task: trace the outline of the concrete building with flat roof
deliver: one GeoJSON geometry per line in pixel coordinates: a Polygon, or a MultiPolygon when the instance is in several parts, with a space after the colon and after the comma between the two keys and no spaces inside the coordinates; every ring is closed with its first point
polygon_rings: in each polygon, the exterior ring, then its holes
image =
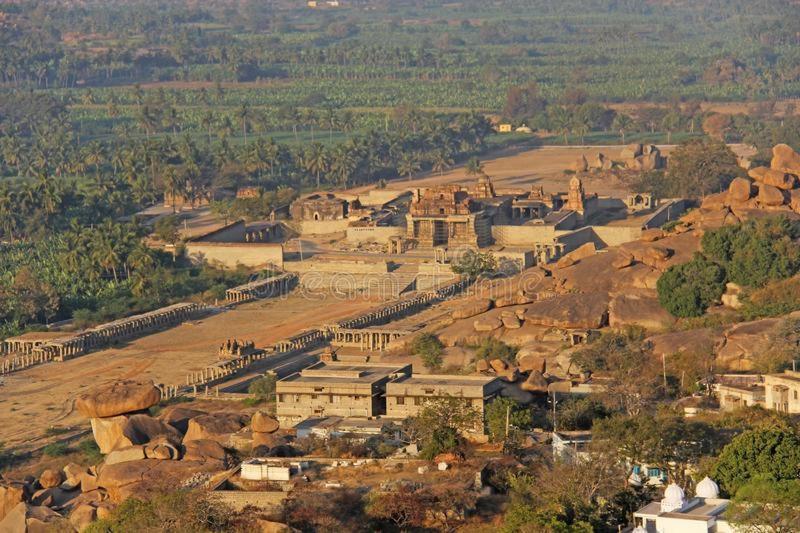
{"type": "MultiPolygon", "coordinates": [[[[427,402],[435,399],[448,398],[455,398],[469,403],[475,410],[479,412],[482,420],[486,403],[495,397],[500,390],[502,385],[499,378],[482,376],[434,375],[415,374],[401,377],[387,384],[386,389],[386,413],[388,418],[405,419],[417,415],[427,402]]],[[[480,428],[476,428],[476,432],[483,434],[482,423],[480,428]]]]}
{"type": "Polygon", "coordinates": [[[765,400],[766,407],[781,412],[791,414],[796,414],[800,413],[800,372],[788,370],[781,374],[770,374],[764,376],[765,400]]]}
{"type": "Polygon", "coordinates": [[[369,418],[386,414],[386,388],[388,383],[411,374],[411,365],[394,365],[374,363],[320,362],[278,381],[276,385],[277,407],[277,416],[282,426],[293,426],[307,418],[337,416],[348,418],[369,418]]]}

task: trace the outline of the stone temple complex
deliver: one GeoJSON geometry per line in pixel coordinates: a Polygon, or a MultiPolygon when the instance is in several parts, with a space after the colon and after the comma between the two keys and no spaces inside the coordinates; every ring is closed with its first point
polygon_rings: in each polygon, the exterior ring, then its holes
{"type": "Polygon", "coordinates": [[[477,247],[487,246],[491,241],[491,219],[489,213],[482,204],[457,185],[445,185],[427,190],[416,190],[407,217],[407,238],[417,242],[419,246],[424,247],[471,245],[477,247]]]}

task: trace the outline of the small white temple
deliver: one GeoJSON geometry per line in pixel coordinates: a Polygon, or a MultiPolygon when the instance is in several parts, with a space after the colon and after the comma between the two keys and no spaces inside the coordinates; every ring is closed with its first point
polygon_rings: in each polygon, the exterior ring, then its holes
{"type": "Polygon", "coordinates": [[[695,486],[695,497],[687,498],[684,490],[673,482],[665,489],[663,498],[659,501],[650,503],[634,513],[634,520],[636,527],[632,533],[733,533],[737,530],[721,517],[731,501],[719,497],[719,486],[711,479],[706,477],[695,486]]]}

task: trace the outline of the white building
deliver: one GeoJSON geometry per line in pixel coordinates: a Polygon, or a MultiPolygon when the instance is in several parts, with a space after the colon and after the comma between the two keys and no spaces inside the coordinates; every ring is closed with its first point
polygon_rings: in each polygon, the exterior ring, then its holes
{"type": "Polygon", "coordinates": [[[659,502],[652,502],[634,513],[634,520],[637,526],[632,533],[733,533],[737,530],[722,517],[729,504],[730,500],[719,498],[719,486],[707,476],[697,485],[695,497],[687,499],[683,490],[676,484],[670,484],[665,491],[663,499],[659,502]]]}

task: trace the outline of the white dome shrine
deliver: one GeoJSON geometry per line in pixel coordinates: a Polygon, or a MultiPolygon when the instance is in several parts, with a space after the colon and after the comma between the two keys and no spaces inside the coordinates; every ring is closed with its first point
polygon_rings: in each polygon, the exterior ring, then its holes
{"type": "Polygon", "coordinates": [[[685,504],[685,494],[682,488],[675,483],[671,483],[665,490],[664,497],[661,501],[661,511],[663,513],[676,511],[682,509],[685,504]]]}
{"type": "Polygon", "coordinates": [[[696,485],[695,495],[700,498],[709,499],[714,499],[719,498],[719,487],[717,483],[707,476],[696,485]]]}

